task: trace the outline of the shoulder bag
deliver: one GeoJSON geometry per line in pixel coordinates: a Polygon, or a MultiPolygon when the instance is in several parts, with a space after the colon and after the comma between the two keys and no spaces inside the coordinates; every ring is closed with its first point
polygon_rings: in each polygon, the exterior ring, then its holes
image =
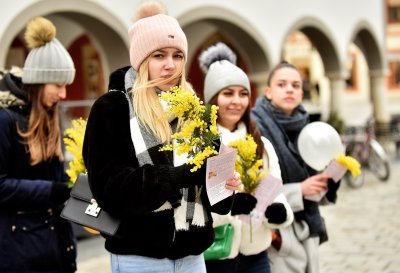
{"type": "MultiPolygon", "coordinates": [[[[64,208],[60,216],[66,219],[77,224],[93,229],[108,235],[114,236],[120,224],[120,220],[113,217],[108,213],[101,209],[94,198],[89,185],[87,174],[80,173],[71,191],[71,195],[64,208]]],[[[112,91],[116,91],[121,92],[125,95],[129,105],[130,113],[134,112],[133,111],[128,93],[118,90],[109,90],[112,91]]]]}
{"type": "Polygon", "coordinates": [[[225,258],[229,256],[231,251],[234,232],[235,231],[231,223],[219,226],[214,228],[214,236],[215,238],[213,243],[204,253],[204,260],[213,260],[225,258]]]}
{"type": "Polygon", "coordinates": [[[115,235],[121,221],[113,217],[108,213],[101,209],[94,198],[89,185],[87,174],[80,173],[71,191],[70,197],[67,202],[61,213],[61,217],[75,223],[98,231],[111,236],[115,235]]]}

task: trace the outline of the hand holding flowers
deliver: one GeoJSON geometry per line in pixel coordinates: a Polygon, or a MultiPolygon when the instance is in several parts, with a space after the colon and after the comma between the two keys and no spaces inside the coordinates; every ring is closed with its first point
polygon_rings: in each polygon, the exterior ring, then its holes
{"type": "MultiPolygon", "coordinates": [[[[245,139],[241,139],[231,142],[229,146],[237,149],[237,155],[235,163],[235,169],[240,175],[243,184],[244,192],[250,194],[255,197],[256,193],[256,190],[265,176],[266,175],[266,171],[262,169],[263,165],[263,159],[257,157],[257,144],[251,135],[247,135],[245,139]]],[[[248,215],[242,215],[241,218],[244,221],[249,222],[250,226],[250,242],[252,242],[252,219],[254,210],[248,215]]],[[[257,202],[256,198],[254,198],[257,202]]]]}

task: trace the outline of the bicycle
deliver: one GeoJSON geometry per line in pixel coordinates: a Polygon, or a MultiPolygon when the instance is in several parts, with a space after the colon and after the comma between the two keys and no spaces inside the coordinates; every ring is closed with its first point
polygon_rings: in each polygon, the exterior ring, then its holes
{"type": "Polygon", "coordinates": [[[372,172],[380,181],[384,182],[388,180],[390,176],[390,168],[388,156],[381,144],[375,139],[373,120],[369,119],[365,126],[349,127],[346,134],[341,138],[346,147],[346,154],[352,156],[360,163],[362,171],[360,175],[354,178],[348,171],[345,175],[344,178],[348,185],[353,188],[359,188],[364,184],[365,176],[365,171],[368,170],[372,172]]]}

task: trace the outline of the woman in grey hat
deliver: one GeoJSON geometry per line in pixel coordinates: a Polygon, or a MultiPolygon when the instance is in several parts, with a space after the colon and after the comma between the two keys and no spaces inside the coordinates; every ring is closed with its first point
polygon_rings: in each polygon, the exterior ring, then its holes
{"type": "MultiPolygon", "coordinates": [[[[263,159],[264,169],[277,179],[281,178],[279,162],[274,149],[270,141],[260,135],[260,133],[250,118],[251,107],[250,102],[251,89],[249,79],[245,72],[236,65],[236,55],[229,47],[221,42],[204,50],[199,58],[200,67],[205,74],[204,91],[205,102],[219,106],[217,124],[223,144],[228,145],[233,141],[246,138],[249,133],[257,144],[257,155],[263,159]]],[[[270,246],[272,230],[276,228],[289,226],[293,220],[293,213],[285,197],[281,192],[262,213],[260,224],[257,225],[242,220],[238,215],[243,214],[249,215],[258,200],[248,192],[236,193],[230,215],[213,215],[214,227],[229,223],[234,226],[234,236],[229,256],[214,260],[206,260],[207,273],[229,273],[265,273],[270,271],[266,249],[270,246]]]]}
{"type": "Polygon", "coordinates": [[[55,37],[56,30],[53,24],[42,16],[29,21],[24,35],[28,45],[31,49],[25,61],[22,76],[14,71],[3,74],[0,83],[0,149],[0,272],[76,272],[76,245],[70,224],[59,217],[64,202],[68,199],[70,190],[65,182],[69,179],[64,172],[58,109],[57,103],[66,97],[66,85],[72,83],[75,73],[74,64],[69,54],[55,37]]]}

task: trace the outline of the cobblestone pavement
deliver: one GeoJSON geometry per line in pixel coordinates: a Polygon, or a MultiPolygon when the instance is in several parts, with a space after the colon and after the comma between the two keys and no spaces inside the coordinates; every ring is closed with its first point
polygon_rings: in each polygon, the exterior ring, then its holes
{"type": "MultiPolygon", "coordinates": [[[[400,273],[400,161],[396,161],[391,164],[391,179],[387,182],[380,182],[368,172],[366,176],[366,184],[358,189],[350,189],[343,180],[339,193],[337,205],[322,207],[321,211],[327,225],[329,237],[329,241],[320,247],[321,273],[400,273]]],[[[81,241],[78,246],[78,273],[110,273],[109,255],[104,250],[104,240],[100,238],[92,238],[81,241]]]]}
{"type": "Polygon", "coordinates": [[[344,182],[341,186],[336,206],[321,207],[328,229],[329,241],[320,247],[321,266],[321,273],[400,273],[400,161],[391,163],[391,179],[387,182],[380,182],[370,173],[366,173],[366,184],[357,189],[351,189],[344,182]]]}

